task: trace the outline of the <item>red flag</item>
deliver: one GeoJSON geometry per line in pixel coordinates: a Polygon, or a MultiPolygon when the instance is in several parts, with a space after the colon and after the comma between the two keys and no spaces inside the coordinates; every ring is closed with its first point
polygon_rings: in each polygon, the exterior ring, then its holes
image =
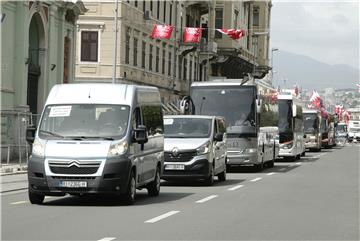
{"type": "Polygon", "coordinates": [[[225,29],[215,29],[218,31],[223,34],[225,34],[229,36],[230,38],[235,39],[233,40],[239,39],[245,35],[245,30],[239,29],[227,29],[223,28],[225,29]]]}
{"type": "Polygon", "coordinates": [[[151,37],[155,39],[170,39],[173,30],[173,26],[167,25],[155,25],[152,32],[151,37]]]}
{"type": "Polygon", "coordinates": [[[279,92],[275,91],[277,92],[272,93],[271,98],[272,102],[276,102],[278,99],[279,92]]]}
{"type": "Polygon", "coordinates": [[[184,32],[183,41],[186,42],[192,43],[196,43],[200,42],[202,29],[200,28],[198,28],[186,27],[184,32]]]}
{"type": "Polygon", "coordinates": [[[319,94],[315,91],[313,91],[313,93],[310,99],[311,102],[315,107],[320,108],[321,106],[321,98],[319,94]]]}

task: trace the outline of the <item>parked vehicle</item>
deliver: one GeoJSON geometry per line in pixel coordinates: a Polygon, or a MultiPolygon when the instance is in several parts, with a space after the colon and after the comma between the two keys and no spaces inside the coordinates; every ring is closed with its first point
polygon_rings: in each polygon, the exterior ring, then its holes
{"type": "Polygon", "coordinates": [[[184,180],[196,180],[198,179],[205,180],[206,184],[212,185],[214,181],[214,176],[218,176],[219,181],[226,181],[226,147],[225,142],[226,138],[225,134],[226,126],[224,118],[212,116],[190,115],[180,115],[176,116],[164,116],[165,144],[165,158],[163,178],[165,180],[183,179],[184,180]]]}
{"type": "Polygon", "coordinates": [[[318,151],[321,151],[322,145],[322,138],[320,130],[320,125],[322,117],[321,116],[318,110],[304,110],[303,115],[304,124],[305,140],[305,145],[306,149],[318,151]]]}
{"type": "Polygon", "coordinates": [[[329,133],[330,131],[329,122],[328,118],[324,117],[322,117],[321,121],[320,128],[322,139],[322,148],[329,148],[329,133]]]}
{"type": "Polygon", "coordinates": [[[300,159],[301,155],[304,155],[305,151],[304,133],[303,124],[303,118],[302,103],[300,99],[299,99],[291,93],[281,93],[278,95],[279,113],[279,122],[280,144],[280,149],[279,156],[282,157],[292,159],[290,160],[300,159]]]}
{"type": "Polygon", "coordinates": [[[349,125],[348,138],[349,142],[360,142],[360,121],[355,121],[351,120],[349,121],[349,125]]]}
{"type": "Polygon", "coordinates": [[[42,203],[45,195],[58,196],[69,194],[77,195],[84,194],[121,194],[127,204],[134,203],[136,188],[147,188],[149,196],[158,196],[160,189],[160,180],[163,168],[163,123],[159,90],[153,87],[115,84],[66,84],[54,86],[49,95],[42,114],[39,126],[36,131],[28,130],[27,140],[33,143],[32,153],[28,165],[29,197],[31,203],[38,204],[42,203]]]}
{"type": "Polygon", "coordinates": [[[327,148],[331,148],[335,146],[336,145],[335,138],[335,129],[336,123],[335,116],[333,114],[329,114],[328,119],[328,141],[327,148]]]}
{"type": "Polygon", "coordinates": [[[346,123],[342,122],[341,122],[337,124],[336,129],[336,141],[337,145],[341,145],[341,146],[345,144],[347,140],[348,136],[347,127],[346,123]]]}
{"type": "Polygon", "coordinates": [[[278,126],[278,112],[277,103],[271,100],[271,95],[276,91],[257,80],[251,79],[220,79],[207,82],[196,82],[191,85],[190,97],[185,97],[181,104],[183,112],[201,115],[211,115],[224,116],[227,124],[227,137],[226,141],[227,149],[227,166],[252,165],[258,170],[262,170],[265,164],[273,167],[276,156],[275,151],[275,141],[268,138],[262,138],[261,131],[267,132],[268,130],[259,128],[261,127],[278,126]],[[261,87],[264,91],[259,91],[261,87]]]}

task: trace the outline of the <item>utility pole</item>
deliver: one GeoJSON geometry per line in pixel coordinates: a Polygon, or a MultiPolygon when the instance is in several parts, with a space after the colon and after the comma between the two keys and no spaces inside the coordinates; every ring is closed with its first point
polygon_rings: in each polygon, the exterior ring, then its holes
{"type": "Polygon", "coordinates": [[[113,63],[113,74],[112,83],[114,84],[116,81],[116,75],[117,55],[117,51],[118,33],[118,0],[115,0],[115,13],[114,22],[115,26],[114,29],[114,46],[113,63]]]}

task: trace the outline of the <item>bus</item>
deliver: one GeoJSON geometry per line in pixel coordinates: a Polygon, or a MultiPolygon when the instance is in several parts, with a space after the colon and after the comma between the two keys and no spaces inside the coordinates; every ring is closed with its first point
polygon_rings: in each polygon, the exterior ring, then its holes
{"type": "Polygon", "coordinates": [[[280,149],[279,156],[284,158],[293,160],[300,159],[300,157],[305,155],[304,133],[303,126],[303,117],[302,102],[296,96],[289,92],[288,92],[278,94],[279,118],[279,126],[280,144],[280,149]]]}
{"type": "Polygon", "coordinates": [[[321,151],[322,145],[322,137],[320,131],[321,116],[318,110],[304,110],[303,113],[304,128],[305,136],[305,148],[311,150],[317,151],[321,151]]]}
{"type": "Polygon", "coordinates": [[[244,84],[246,80],[240,79],[222,79],[206,82],[196,82],[191,85],[190,96],[184,98],[180,105],[184,113],[202,115],[207,115],[224,116],[227,124],[226,134],[227,156],[227,167],[235,166],[248,165],[254,166],[258,171],[262,170],[265,165],[272,167],[277,156],[277,143],[276,138],[277,134],[278,112],[277,103],[273,101],[271,97],[275,90],[253,79],[244,84]],[[273,128],[263,128],[265,127],[275,127],[273,128]]]}

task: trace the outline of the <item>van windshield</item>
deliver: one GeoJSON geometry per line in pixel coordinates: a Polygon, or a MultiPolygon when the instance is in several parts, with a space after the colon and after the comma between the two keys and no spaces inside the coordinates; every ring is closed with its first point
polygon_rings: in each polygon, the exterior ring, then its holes
{"type": "Polygon", "coordinates": [[[211,125],[212,121],[211,119],[195,118],[164,118],[164,126],[165,138],[206,138],[210,136],[211,132],[211,125]]]}
{"type": "Polygon", "coordinates": [[[66,105],[51,105],[46,107],[40,124],[39,133],[40,138],[47,139],[110,139],[108,140],[117,139],[121,139],[126,133],[128,127],[129,111],[129,106],[117,105],[91,104],[68,104],[66,105]]]}

